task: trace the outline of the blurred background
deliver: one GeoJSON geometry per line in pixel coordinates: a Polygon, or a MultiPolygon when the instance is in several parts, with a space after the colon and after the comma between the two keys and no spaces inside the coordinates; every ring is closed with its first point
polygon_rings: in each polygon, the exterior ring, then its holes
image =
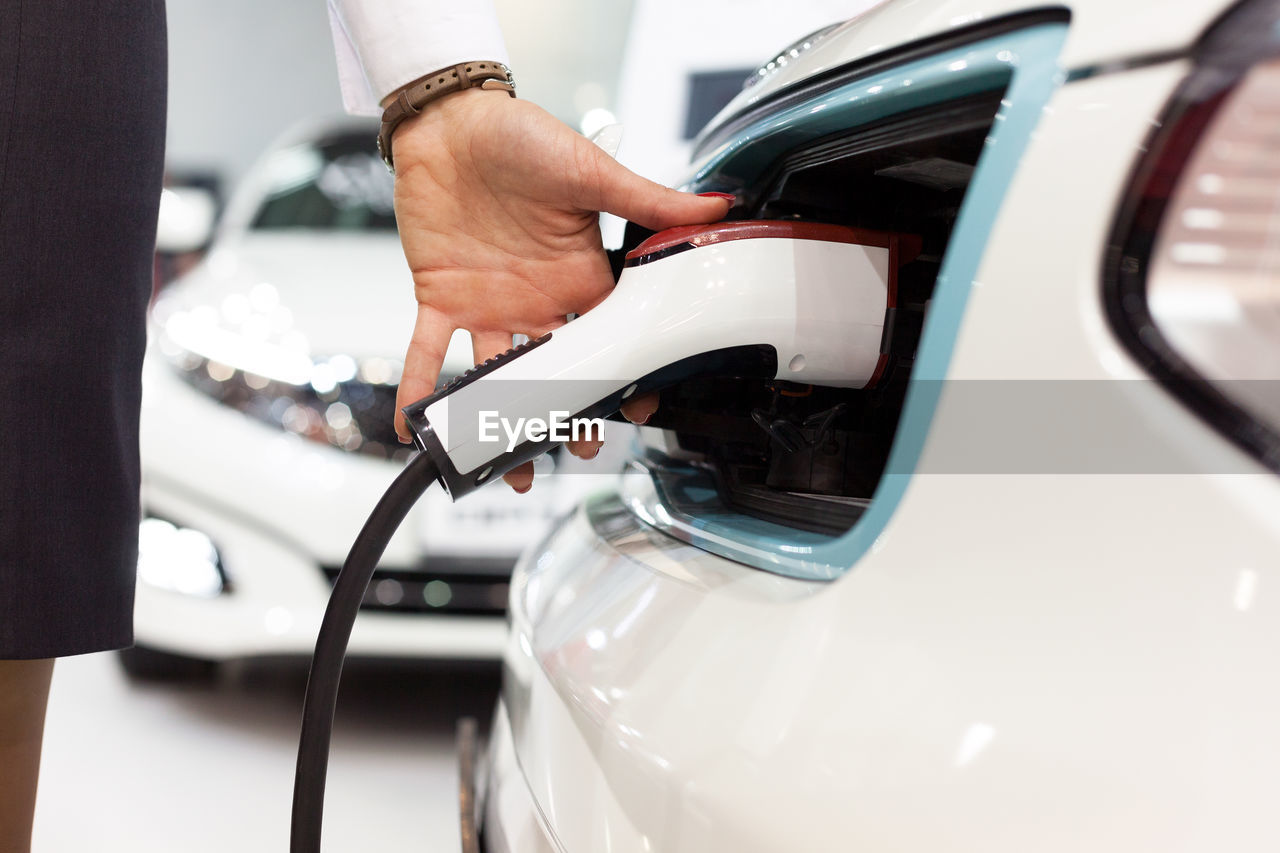
{"type": "MultiPolygon", "coordinates": [[[[162,205],[151,340],[144,377],[143,510],[135,651],[62,660],[56,667],[34,844],[37,851],[261,851],[286,849],[298,722],[309,650],[333,578],[358,527],[407,454],[389,431],[400,361],[412,321],[412,295],[390,208],[391,181],[373,151],[376,120],[343,117],[326,8],[322,0],[169,0],[170,88],[167,191],[162,205]]],[[[602,456],[587,466],[559,456],[540,462],[538,486],[527,497],[489,488],[457,506],[430,494],[390,546],[357,625],[335,730],[325,827],[329,849],[457,850],[453,721],[469,713],[485,723],[496,696],[509,572],[517,556],[554,517],[609,481],[630,452],[628,427],[617,425],[602,456]]],[[[678,185],[694,136],[755,70],[790,43],[869,4],[807,0],[782,6],[760,0],[543,0],[533,3],[499,0],[498,8],[520,94],[586,134],[618,120],[625,128],[619,159],[652,179],[678,185]]],[[[446,378],[469,367],[470,347],[459,337],[444,368],[446,378]]]]}
{"type": "MultiPolygon", "coordinates": [[[[211,3],[198,0],[168,0],[171,85],[167,152],[171,168],[214,171],[230,187],[278,135],[298,121],[343,113],[328,20],[323,0],[277,0],[269,4],[244,0],[211,3]]],[[[498,7],[522,98],[530,98],[575,126],[590,109],[613,107],[632,2],[591,3],[580,0],[541,0],[537,4],[500,0],[498,7]]]]}

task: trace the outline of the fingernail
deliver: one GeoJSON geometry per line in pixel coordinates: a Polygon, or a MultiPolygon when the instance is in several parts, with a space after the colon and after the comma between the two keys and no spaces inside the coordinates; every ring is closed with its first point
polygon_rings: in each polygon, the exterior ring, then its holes
{"type": "Polygon", "coordinates": [[[637,425],[645,425],[650,419],[653,413],[647,413],[642,419],[632,422],[637,425]]]}
{"type": "Polygon", "coordinates": [[[592,454],[588,457],[585,458],[589,460],[596,458],[599,454],[603,446],[597,446],[592,454]]]}
{"type": "Polygon", "coordinates": [[[705,192],[696,194],[700,197],[712,197],[727,200],[732,204],[736,199],[736,195],[720,192],[705,192]]]}
{"type": "Polygon", "coordinates": [[[531,488],[532,483],[522,488],[513,487],[514,491],[518,494],[524,494],[528,492],[531,488]]]}
{"type": "Polygon", "coordinates": [[[397,435],[397,439],[401,444],[408,445],[412,443],[412,439],[404,436],[397,435]]]}

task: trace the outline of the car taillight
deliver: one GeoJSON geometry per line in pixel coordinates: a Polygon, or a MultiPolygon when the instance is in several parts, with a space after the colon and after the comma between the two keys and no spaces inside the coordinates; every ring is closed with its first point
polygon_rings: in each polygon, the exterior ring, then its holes
{"type": "Polygon", "coordinates": [[[1107,309],[1114,330],[1143,365],[1207,421],[1274,470],[1280,471],[1280,0],[1268,0],[1239,6],[1209,32],[1195,53],[1195,70],[1179,89],[1150,142],[1120,214],[1105,271],[1107,309]]]}

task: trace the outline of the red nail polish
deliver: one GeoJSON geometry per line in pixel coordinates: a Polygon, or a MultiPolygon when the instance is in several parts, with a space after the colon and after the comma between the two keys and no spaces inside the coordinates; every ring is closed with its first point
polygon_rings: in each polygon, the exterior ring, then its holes
{"type": "Polygon", "coordinates": [[[700,197],[712,197],[727,200],[732,204],[736,199],[736,195],[720,192],[705,192],[696,194],[700,197]]]}

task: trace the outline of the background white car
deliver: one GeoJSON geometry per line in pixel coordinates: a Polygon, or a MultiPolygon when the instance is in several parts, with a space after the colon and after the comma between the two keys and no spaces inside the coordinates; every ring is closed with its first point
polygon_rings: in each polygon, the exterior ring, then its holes
{"type": "MultiPolygon", "coordinates": [[[[415,313],[412,284],[395,230],[391,178],[372,149],[373,125],[347,119],[298,129],[262,158],[232,199],[211,250],[198,267],[161,292],[154,306],[144,377],[142,429],[143,500],[136,616],[137,647],[121,654],[128,669],[142,675],[205,669],[207,662],[249,656],[310,653],[329,590],[360,524],[411,451],[395,438],[392,422],[397,384],[415,313]]],[[[389,546],[351,640],[353,655],[495,659],[502,649],[509,572],[517,554],[557,514],[594,485],[593,471],[616,466],[630,428],[618,424],[601,456],[588,464],[565,455],[541,461],[539,482],[528,496],[494,488],[457,507],[438,491],[424,499],[389,546]]],[[[472,366],[470,341],[461,333],[450,346],[441,381],[472,366]]]]}
{"type": "Polygon", "coordinates": [[[696,142],[689,189],[736,193],[741,218],[797,219],[919,234],[924,251],[901,268],[885,380],[866,392],[796,387],[725,377],[665,390],[640,458],[607,495],[588,502],[521,560],[512,581],[511,630],[483,800],[483,843],[491,853],[858,851],[1277,851],[1280,840],[1272,802],[1280,784],[1280,694],[1274,677],[1280,640],[1280,221],[1280,3],[1077,0],[1047,8],[1016,0],[894,1],[782,50],[696,142]]]}

